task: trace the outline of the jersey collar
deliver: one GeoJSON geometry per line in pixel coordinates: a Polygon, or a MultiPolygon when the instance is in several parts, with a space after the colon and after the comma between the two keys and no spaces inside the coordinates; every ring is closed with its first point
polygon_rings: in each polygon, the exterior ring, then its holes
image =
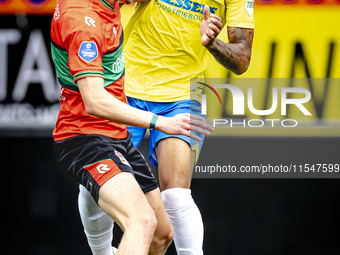
{"type": "Polygon", "coordinates": [[[114,5],[115,5],[115,1],[113,0],[100,0],[104,5],[112,11],[113,11],[115,7],[114,5]],[[113,1],[114,3],[112,3],[113,1]]]}

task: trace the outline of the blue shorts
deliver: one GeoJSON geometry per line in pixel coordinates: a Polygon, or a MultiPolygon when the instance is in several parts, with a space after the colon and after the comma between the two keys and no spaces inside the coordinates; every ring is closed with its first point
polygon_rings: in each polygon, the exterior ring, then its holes
{"type": "MultiPolygon", "coordinates": [[[[171,117],[181,113],[187,113],[196,114],[201,116],[205,118],[205,115],[201,115],[200,103],[194,100],[186,100],[175,102],[165,103],[153,102],[145,101],[133,98],[128,97],[128,104],[133,107],[167,117],[171,117]]],[[[152,164],[156,167],[158,167],[158,164],[155,151],[155,148],[160,140],[165,139],[171,137],[176,137],[185,141],[190,145],[192,149],[196,151],[196,163],[202,146],[203,145],[204,135],[194,132],[197,135],[203,139],[199,142],[184,135],[169,135],[157,130],[153,129],[150,130],[149,149],[149,159],[152,164]]],[[[136,127],[132,126],[128,126],[128,131],[133,135],[131,140],[137,149],[140,144],[146,133],[146,129],[136,127]]]]}

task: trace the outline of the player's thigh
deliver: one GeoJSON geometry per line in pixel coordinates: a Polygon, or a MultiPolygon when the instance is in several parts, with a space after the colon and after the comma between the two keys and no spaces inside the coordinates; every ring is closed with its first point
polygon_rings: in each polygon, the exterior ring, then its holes
{"type": "Polygon", "coordinates": [[[195,151],[192,151],[189,144],[185,141],[179,138],[170,137],[159,141],[156,147],[156,152],[158,164],[159,178],[162,191],[163,190],[171,188],[190,188],[192,174],[193,164],[191,163],[195,161],[195,151]]]}
{"type": "Polygon", "coordinates": [[[129,227],[133,226],[138,225],[140,221],[144,222],[149,220],[150,217],[154,217],[154,213],[152,209],[139,186],[134,177],[131,173],[122,172],[122,173],[116,175],[109,180],[99,189],[99,193],[98,204],[106,213],[118,223],[123,230],[129,227]]]}
{"type": "MultiPolygon", "coordinates": [[[[154,166],[158,167],[158,157],[159,157],[156,152],[156,148],[162,140],[162,143],[168,143],[167,139],[171,139],[175,144],[177,140],[171,138],[177,138],[182,140],[177,142],[183,145],[186,149],[188,147],[182,142],[185,141],[196,153],[196,157],[192,164],[190,169],[193,169],[194,163],[197,162],[200,150],[201,150],[204,139],[204,135],[194,132],[193,133],[203,139],[199,142],[189,138],[189,137],[181,135],[169,135],[157,130],[150,130],[149,159],[154,166]]],[[[178,114],[185,113],[190,113],[200,115],[205,118],[205,116],[200,114],[200,103],[196,101],[192,100],[183,100],[178,102],[159,104],[158,108],[161,108],[161,111],[156,113],[166,117],[172,117],[178,114]]],[[[176,150],[178,150],[178,146],[176,146],[176,150]]],[[[158,154],[160,154],[159,150],[158,154]]]]}
{"type": "Polygon", "coordinates": [[[173,229],[170,222],[167,214],[161,197],[160,191],[158,188],[144,194],[154,212],[158,223],[157,228],[155,232],[155,236],[158,237],[162,238],[167,237],[172,238],[173,233],[173,229]]]}

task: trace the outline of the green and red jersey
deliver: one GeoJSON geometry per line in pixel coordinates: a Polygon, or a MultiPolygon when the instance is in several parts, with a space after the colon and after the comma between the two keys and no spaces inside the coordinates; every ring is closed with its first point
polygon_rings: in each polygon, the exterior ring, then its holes
{"type": "Polygon", "coordinates": [[[51,26],[52,52],[52,56],[56,69],[59,83],[62,87],[60,94],[60,103],[61,107],[55,129],[53,133],[54,139],[56,141],[62,140],[82,134],[99,134],[118,139],[122,139],[127,137],[126,125],[110,121],[106,119],[87,114],[76,82],[80,79],[86,77],[100,77],[104,79],[104,86],[107,91],[121,101],[127,103],[124,91],[124,66],[125,64],[123,52],[123,30],[120,19],[119,5],[118,1],[114,3],[109,0],[88,0],[84,1],[74,0],[59,0],[56,6],[51,26]]]}

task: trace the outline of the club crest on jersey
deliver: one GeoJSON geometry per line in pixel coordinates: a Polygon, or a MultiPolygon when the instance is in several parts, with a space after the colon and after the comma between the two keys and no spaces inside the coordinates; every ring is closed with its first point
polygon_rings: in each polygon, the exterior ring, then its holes
{"type": "Polygon", "coordinates": [[[89,42],[85,41],[81,43],[78,54],[81,59],[88,63],[96,59],[98,55],[98,50],[97,46],[95,42],[89,42]]]}
{"type": "Polygon", "coordinates": [[[245,8],[249,16],[252,16],[254,11],[254,0],[247,0],[245,6],[245,8]]]}
{"type": "Polygon", "coordinates": [[[132,166],[129,164],[129,163],[121,153],[115,150],[115,153],[122,163],[130,167],[132,166]]]}

